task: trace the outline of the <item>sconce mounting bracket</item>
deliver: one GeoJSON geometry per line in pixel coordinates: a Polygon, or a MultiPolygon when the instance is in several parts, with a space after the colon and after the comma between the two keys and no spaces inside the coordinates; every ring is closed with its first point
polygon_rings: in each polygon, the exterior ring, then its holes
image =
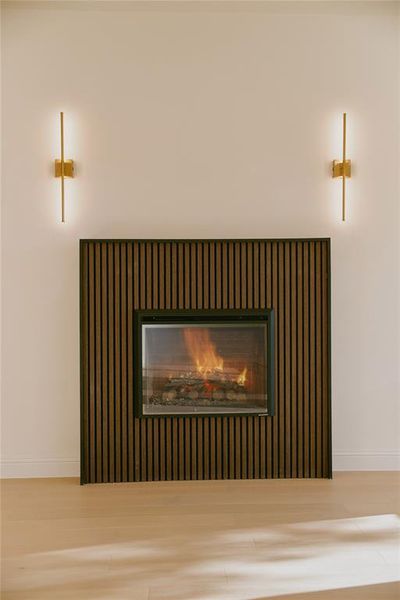
{"type": "MultiPolygon", "coordinates": [[[[69,159],[70,160],[64,160],[64,176],[73,178],[74,176],[74,161],[69,159]]],[[[56,159],[55,162],[55,176],[56,178],[61,177],[62,173],[62,167],[61,169],[62,162],[60,159],[56,159]]]]}
{"type": "Polygon", "coordinates": [[[343,164],[343,161],[333,160],[332,165],[332,177],[334,178],[339,177],[343,177],[343,176],[351,178],[351,160],[347,159],[343,164]],[[343,168],[344,166],[345,164],[345,168],[343,168]]]}

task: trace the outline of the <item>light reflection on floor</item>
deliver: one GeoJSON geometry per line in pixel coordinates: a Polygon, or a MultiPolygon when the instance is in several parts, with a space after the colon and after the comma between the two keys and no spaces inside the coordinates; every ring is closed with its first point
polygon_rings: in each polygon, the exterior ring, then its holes
{"type": "Polygon", "coordinates": [[[39,590],[42,580],[49,586],[66,593],[59,597],[92,598],[89,591],[91,582],[96,582],[102,591],[97,593],[96,598],[105,598],[139,600],[145,599],[188,600],[252,600],[292,594],[393,582],[399,580],[400,566],[399,544],[400,520],[394,513],[373,516],[254,527],[215,529],[215,534],[206,528],[203,533],[179,530],[168,535],[143,539],[132,534],[120,535],[114,543],[104,543],[32,554],[10,563],[8,570],[12,589],[16,589],[34,592],[39,590]]]}

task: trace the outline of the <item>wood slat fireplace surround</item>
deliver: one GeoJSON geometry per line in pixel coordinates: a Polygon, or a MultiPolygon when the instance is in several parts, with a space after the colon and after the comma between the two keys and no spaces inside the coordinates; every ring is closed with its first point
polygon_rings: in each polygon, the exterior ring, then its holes
{"type": "Polygon", "coordinates": [[[285,240],[80,240],[81,342],[81,483],[210,479],[331,477],[330,340],[330,239],[289,239],[285,240]],[[140,419],[135,412],[134,349],[134,310],[145,309],[256,309],[273,308],[275,315],[274,354],[275,416],[162,416],[140,419]]]}

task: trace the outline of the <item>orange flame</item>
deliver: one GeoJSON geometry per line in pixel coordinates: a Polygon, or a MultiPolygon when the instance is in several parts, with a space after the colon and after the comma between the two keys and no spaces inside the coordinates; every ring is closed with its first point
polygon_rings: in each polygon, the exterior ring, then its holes
{"type": "Polygon", "coordinates": [[[240,385],[244,385],[246,383],[247,377],[246,379],[247,371],[247,367],[245,367],[241,373],[239,375],[237,379],[237,383],[240,385]]]}
{"type": "Polygon", "coordinates": [[[203,376],[205,376],[209,373],[217,370],[222,372],[224,363],[222,357],[218,355],[215,344],[211,340],[209,330],[205,328],[185,328],[183,332],[185,343],[198,372],[203,376]]]}

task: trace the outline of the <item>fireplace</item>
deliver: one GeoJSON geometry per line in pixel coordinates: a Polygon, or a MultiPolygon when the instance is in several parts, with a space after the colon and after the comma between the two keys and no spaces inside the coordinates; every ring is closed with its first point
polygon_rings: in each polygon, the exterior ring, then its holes
{"type": "Polygon", "coordinates": [[[330,240],[80,240],[81,419],[81,483],[144,481],[331,477],[330,328],[330,240]],[[202,352],[205,346],[207,350],[207,361],[202,352]]]}
{"type": "Polygon", "coordinates": [[[273,411],[273,310],[259,310],[139,310],[135,312],[135,348],[136,414],[142,417],[184,415],[271,415],[273,411]]]}

